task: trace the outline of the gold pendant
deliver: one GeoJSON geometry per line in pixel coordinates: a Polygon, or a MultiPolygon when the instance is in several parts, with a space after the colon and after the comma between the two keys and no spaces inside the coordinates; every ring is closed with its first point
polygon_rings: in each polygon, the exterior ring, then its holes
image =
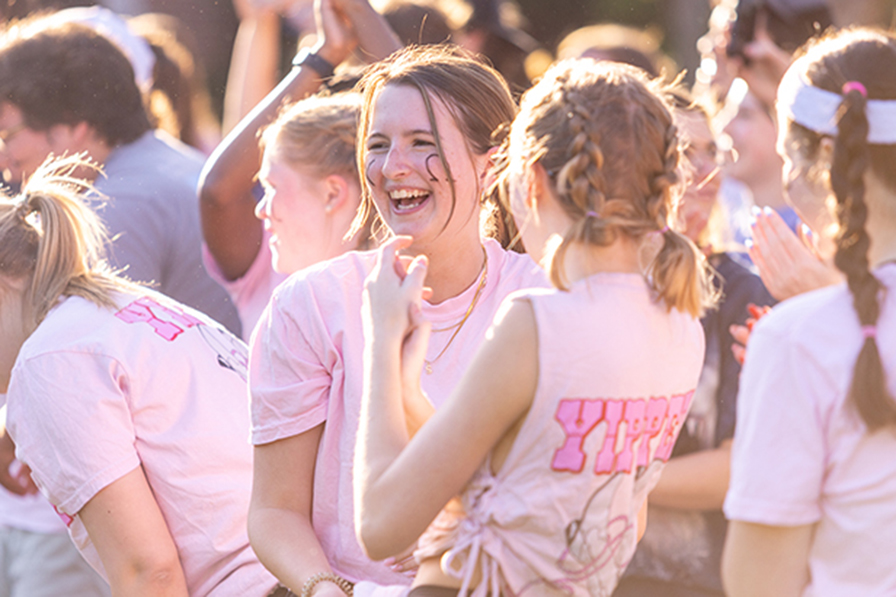
{"type": "Polygon", "coordinates": [[[426,373],[431,375],[433,371],[431,362],[425,361],[425,371],[426,373]]]}

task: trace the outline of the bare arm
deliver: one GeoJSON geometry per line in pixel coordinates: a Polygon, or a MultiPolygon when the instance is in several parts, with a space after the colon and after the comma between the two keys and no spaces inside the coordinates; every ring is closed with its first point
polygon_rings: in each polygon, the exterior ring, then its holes
{"type": "Polygon", "coordinates": [[[800,597],[809,581],[808,554],[811,546],[814,526],[779,527],[736,521],[729,523],[722,564],[722,576],[726,594],[730,597],[800,597]]]}
{"type": "MultiPolygon", "coordinates": [[[[253,488],[248,519],[249,539],[259,559],[283,584],[298,594],[307,580],[317,573],[330,571],[330,566],[311,525],[315,460],[323,428],[322,424],[302,434],[255,447],[253,488]]],[[[336,586],[322,583],[315,592],[316,596],[330,592],[334,595],[343,595],[336,586]]]]}
{"type": "MultiPolygon", "coordinates": [[[[254,214],[256,204],[251,192],[261,157],[257,139],[258,131],[272,121],[283,104],[301,99],[317,91],[321,83],[319,75],[311,68],[294,68],[255,108],[232,129],[208,159],[202,171],[198,188],[203,235],[210,252],[226,278],[232,280],[237,279],[246,273],[257,255],[263,235],[263,226],[254,214]]],[[[356,43],[335,13],[330,0],[317,0],[321,8],[318,12],[323,20],[318,25],[319,40],[316,52],[332,64],[340,64],[356,43]]]]}
{"type": "Polygon", "coordinates": [[[718,510],[722,508],[729,483],[731,440],[726,440],[717,448],[693,453],[671,459],[664,468],[658,483],[648,496],[651,504],[665,507],[696,510],[718,510]]]}
{"type": "Polygon", "coordinates": [[[362,58],[369,62],[374,62],[385,58],[402,47],[401,41],[384,18],[370,5],[369,0],[334,0],[334,5],[350,22],[356,34],[362,58]]]}
{"type": "Polygon", "coordinates": [[[228,132],[258,103],[275,87],[278,77],[280,46],[280,17],[274,6],[255,6],[251,0],[234,0],[234,6],[241,20],[234,43],[224,102],[223,132],[228,132]]]}
{"type": "Polygon", "coordinates": [[[177,549],[144,474],[141,466],[99,491],[80,511],[79,515],[106,570],[114,597],[187,597],[188,593],[177,549]]]}
{"type": "Polygon", "coordinates": [[[367,335],[372,326],[365,326],[365,386],[355,460],[356,529],[361,543],[373,559],[381,559],[398,553],[416,540],[442,508],[467,483],[488,454],[527,411],[535,391],[538,370],[535,321],[531,305],[524,301],[514,302],[496,318],[496,322],[449,401],[427,421],[409,443],[402,397],[401,361],[402,345],[407,329],[407,310],[421,290],[426,267],[418,262],[409,271],[403,283],[397,280],[387,256],[398,246],[394,240],[381,249],[378,281],[368,280],[368,297],[379,296],[379,300],[370,299],[366,318],[377,322],[377,334],[367,335]]]}

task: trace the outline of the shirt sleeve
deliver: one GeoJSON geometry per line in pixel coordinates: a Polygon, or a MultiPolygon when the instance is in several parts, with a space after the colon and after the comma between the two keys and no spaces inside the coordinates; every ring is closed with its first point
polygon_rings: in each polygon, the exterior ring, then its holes
{"type": "Polygon", "coordinates": [[[830,383],[798,344],[785,334],[771,328],[765,319],[755,327],[750,340],[749,353],[743,372],[737,412],[738,426],[732,450],[731,480],[723,511],[729,519],[778,526],[797,526],[816,522],[821,517],[820,500],[825,468],[823,412],[818,389],[830,383]]]}
{"type": "Polygon", "coordinates": [[[251,340],[249,378],[252,424],[251,439],[253,444],[264,444],[302,433],[320,424],[326,420],[332,381],[333,350],[313,301],[306,304],[301,298],[301,293],[291,292],[287,301],[279,291],[274,296],[262,315],[251,340]],[[313,336],[315,342],[308,339],[315,329],[319,332],[313,336]]]}
{"type": "Polygon", "coordinates": [[[31,358],[17,365],[9,389],[8,423],[10,432],[17,445],[16,457],[31,467],[34,481],[61,513],[73,516],[102,489],[140,465],[135,443],[135,432],[126,393],[128,385],[126,373],[117,361],[104,355],[73,352],[54,352],[31,358]]]}

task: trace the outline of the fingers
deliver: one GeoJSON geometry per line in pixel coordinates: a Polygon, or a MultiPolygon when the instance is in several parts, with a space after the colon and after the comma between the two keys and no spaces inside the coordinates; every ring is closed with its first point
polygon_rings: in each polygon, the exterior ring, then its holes
{"type": "Polygon", "coordinates": [[[746,347],[750,333],[750,328],[747,326],[735,325],[731,325],[728,330],[736,342],[730,346],[735,359],[740,365],[743,365],[746,354],[746,347]]]}
{"type": "Polygon", "coordinates": [[[393,268],[403,280],[404,275],[400,273],[397,264],[399,260],[398,250],[399,251],[409,246],[414,240],[408,236],[396,236],[383,243],[378,251],[377,255],[375,268],[380,271],[389,263],[393,264],[393,268]]]}

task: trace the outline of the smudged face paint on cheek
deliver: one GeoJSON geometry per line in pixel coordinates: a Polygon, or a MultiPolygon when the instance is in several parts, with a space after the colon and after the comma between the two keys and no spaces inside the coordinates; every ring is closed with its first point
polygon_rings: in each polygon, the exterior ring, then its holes
{"type": "Polygon", "coordinates": [[[456,238],[463,228],[465,238],[478,238],[479,180],[479,161],[474,160],[467,143],[452,113],[438,97],[431,97],[434,123],[431,119],[420,91],[412,86],[390,84],[382,88],[375,100],[365,144],[366,149],[365,178],[373,200],[387,227],[396,234],[408,234],[427,246],[439,238],[456,238]]]}

